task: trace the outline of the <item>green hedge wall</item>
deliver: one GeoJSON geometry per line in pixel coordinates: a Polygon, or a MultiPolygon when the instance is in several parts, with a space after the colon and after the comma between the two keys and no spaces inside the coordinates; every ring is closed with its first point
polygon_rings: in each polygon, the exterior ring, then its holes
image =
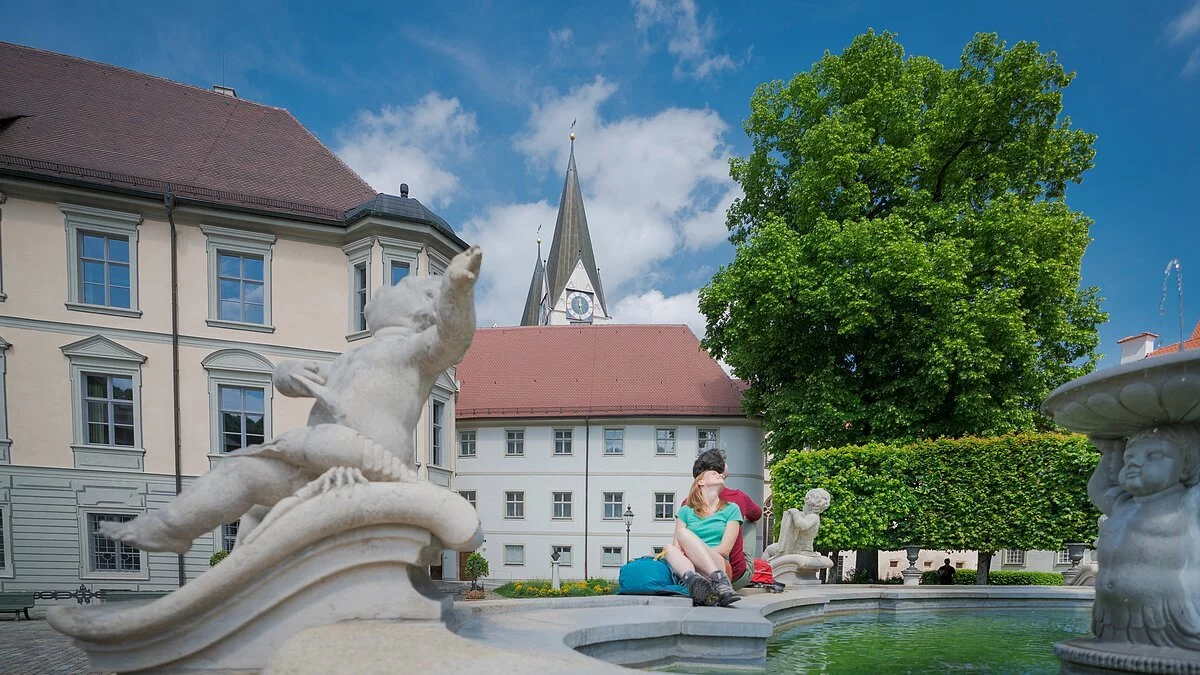
{"type": "MultiPolygon", "coordinates": [[[[999,571],[990,571],[988,579],[988,585],[1009,586],[1026,586],[1030,585],[1047,586],[1060,586],[1064,584],[1064,578],[1061,573],[1051,572],[1017,571],[999,571]]],[[[954,585],[976,585],[976,569],[957,569],[955,572],[954,585]]],[[[920,580],[922,585],[935,585],[939,583],[936,571],[924,571],[920,580]]]]}
{"type": "Polygon", "coordinates": [[[1067,541],[1090,541],[1095,538],[1098,512],[1087,498],[1086,486],[1099,455],[1084,436],[1050,433],[998,436],[1000,437],[925,440],[903,445],[876,444],[791,452],[772,466],[772,492],[776,519],[786,508],[802,508],[804,492],[818,486],[830,491],[832,503],[823,517],[816,544],[817,550],[899,549],[911,543],[930,549],[992,551],[1004,549],[1057,550],[1067,541]]]}

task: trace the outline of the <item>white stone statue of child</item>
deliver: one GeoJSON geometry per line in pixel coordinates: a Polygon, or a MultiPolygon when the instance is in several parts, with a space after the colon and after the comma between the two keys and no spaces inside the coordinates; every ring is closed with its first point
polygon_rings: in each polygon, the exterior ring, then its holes
{"type": "Polygon", "coordinates": [[[1097,574],[1093,630],[1097,639],[1200,650],[1200,486],[1200,431],[1195,424],[1171,424],[1138,433],[1126,443],[1095,439],[1103,454],[1089,485],[1089,497],[1108,517],[1102,521],[1098,541],[1100,563],[1097,574]]]}
{"type": "Polygon", "coordinates": [[[806,493],[804,509],[791,508],[784,512],[781,522],[779,541],[769,546],[764,550],[763,559],[769,562],[776,558],[787,555],[809,556],[825,559],[814,551],[814,542],[820,526],[820,515],[830,506],[831,496],[827,491],[821,488],[813,488],[806,493]]]}
{"type": "Polygon", "coordinates": [[[276,504],[326,472],[341,467],[357,470],[369,481],[415,481],[413,432],[438,375],[461,360],[471,343],[475,326],[474,289],[483,254],[477,245],[454,257],[443,276],[404,278],[397,286],[378,289],[364,311],[372,340],[339,356],[326,366],[313,362],[284,361],[275,367],[274,386],[285,396],[315,398],[306,427],[291,430],[265,443],[230,453],[162,509],[151,511],[127,522],[102,524],[100,534],[149,551],[187,552],[195,538],[240,518],[238,541],[242,541],[276,504]]]}

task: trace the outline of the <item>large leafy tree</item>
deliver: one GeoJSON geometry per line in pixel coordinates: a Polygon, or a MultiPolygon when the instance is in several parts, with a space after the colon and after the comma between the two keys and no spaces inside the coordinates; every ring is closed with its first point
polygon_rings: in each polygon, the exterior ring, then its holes
{"type": "Polygon", "coordinates": [[[748,382],[747,411],[763,417],[775,457],[790,449],[943,436],[1001,434],[1040,426],[1039,403],[1055,387],[1095,367],[1098,325],[1105,320],[1094,288],[1080,288],[1080,268],[1092,221],[1066,204],[1066,188],[1092,166],[1094,136],[1074,128],[1062,113],[1063,92],[1073,78],[1050,53],[1027,41],[1009,47],[994,35],[979,34],[965,47],[959,68],[947,69],[930,58],[907,56],[893,34],[867,32],[839,55],[829,54],[788,82],[769,82],[756,89],[745,129],[754,144],[751,155],[731,162],[731,173],[745,193],[728,211],[728,226],[738,254],[700,293],[700,308],[707,318],[706,347],[748,382]]]}

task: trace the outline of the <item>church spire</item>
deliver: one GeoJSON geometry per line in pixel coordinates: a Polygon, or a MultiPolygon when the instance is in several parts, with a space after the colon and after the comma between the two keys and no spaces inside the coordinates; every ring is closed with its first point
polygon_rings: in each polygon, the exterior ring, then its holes
{"type": "Polygon", "coordinates": [[[594,293],[597,305],[596,310],[597,317],[608,317],[608,308],[600,281],[586,217],[574,153],[575,133],[570,134],[571,148],[563,190],[545,271],[549,303],[553,306],[564,293],[571,275],[580,262],[594,293]]]}
{"type": "Polygon", "coordinates": [[[537,257],[530,286],[522,316],[520,326],[536,326],[541,324],[543,319],[541,315],[542,303],[545,291],[544,281],[545,269],[543,263],[541,249],[541,236],[537,240],[537,257]]]}

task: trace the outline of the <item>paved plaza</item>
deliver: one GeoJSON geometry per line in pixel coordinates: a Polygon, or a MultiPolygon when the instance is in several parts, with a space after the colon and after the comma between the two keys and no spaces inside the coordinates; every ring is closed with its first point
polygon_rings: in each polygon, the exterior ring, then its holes
{"type": "Polygon", "coordinates": [[[80,675],[88,673],[87,658],[84,652],[72,645],[71,640],[55,631],[44,619],[45,608],[36,608],[30,612],[33,620],[0,620],[0,673],[7,675],[80,675]]]}

